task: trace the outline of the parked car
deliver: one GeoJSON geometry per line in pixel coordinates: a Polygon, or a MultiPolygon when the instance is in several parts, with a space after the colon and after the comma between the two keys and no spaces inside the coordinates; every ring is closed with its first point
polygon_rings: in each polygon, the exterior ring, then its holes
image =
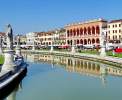
{"type": "Polygon", "coordinates": [[[111,51],[115,49],[115,47],[113,46],[107,46],[106,49],[107,51],[111,51]]]}
{"type": "Polygon", "coordinates": [[[115,53],[122,53],[122,47],[116,47],[114,50],[115,53]]]}
{"type": "Polygon", "coordinates": [[[86,49],[94,49],[96,47],[93,45],[83,45],[83,48],[86,49]]]}

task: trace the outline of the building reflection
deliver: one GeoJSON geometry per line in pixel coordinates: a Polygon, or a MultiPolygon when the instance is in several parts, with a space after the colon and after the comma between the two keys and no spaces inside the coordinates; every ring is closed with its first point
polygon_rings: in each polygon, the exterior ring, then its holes
{"type": "MultiPolygon", "coordinates": [[[[120,68],[108,65],[101,63],[91,61],[82,59],[67,57],[58,56],[50,55],[32,54],[34,55],[32,55],[31,56],[33,56],[34,60],[32,61],[37,62],[43,62],[47,63],[52,64],[52,65],[52,69],[54,67],[53,65],[56,64],[60,65],[64,67],[66,71],[76,73],[78,73],[82,75],[85,75],[98,78],[101,79],[103,85],[105,86],[106,82],[107,83],[106,79],[107,75],[118,76],[120,76],[121,78],[122,74],[122,68],[120,68]]],[[[29,57],[26,58],[29,58],[30,57],[30,54],[29,57]]],[[[29,62],[29,59],[27,59],[28,60],[29,62]]],[[[25,55],[27,56],[29,55],[25,55]]]]}

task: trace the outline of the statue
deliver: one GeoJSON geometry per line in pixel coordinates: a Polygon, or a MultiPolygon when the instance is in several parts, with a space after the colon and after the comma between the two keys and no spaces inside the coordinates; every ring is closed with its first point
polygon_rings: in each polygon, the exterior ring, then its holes
{"type": "Polygon", "coordinates": [[[6,35],[7,39],[7,49],[12,50],[13,50],[13,31],[10,24],[8,24],[7,27],[6,35]]]}
{"type": "Polygon", "coordinates": [[[15,59],[18,57],[22,57],[21,52],[20,39],[20,35],[17,35],[17,40],[16,53],[16,58],[15,59]]]}
{"type": "Polygon", "coordinates": [[[103,32],[102,31],[101,38],[102,46],[105,46],[106,38],[106,34],[103,32]]]}
{"type": "Polygon", "coordinates": [[[21,36],[17,35],[17,46],[21,45],[20,44],[20,37],[21,36]]]}
{"type": "Polygon", "coordinates": [[[4,63],[2,67],[2,71],[11,71],[9,70],[14,71],[16,65],[15,65],[14,61],[14,57],[13,44],[13,32],[10,24],[8,24],[7,27],[6,35],[7,43],[7,48],[8,49],[4,50],[4,59],[5,59],[4,63]]]}

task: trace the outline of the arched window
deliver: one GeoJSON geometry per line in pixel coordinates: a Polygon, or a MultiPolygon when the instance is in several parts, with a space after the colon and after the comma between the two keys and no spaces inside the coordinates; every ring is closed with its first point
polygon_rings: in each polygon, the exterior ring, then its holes
{"type": "Polygon", "coordinates": [[[77,43],[75,39],[74,42],[75,45],[77,43]]]}
{"type": "Polygon", "coordinates": [[[76,29],[73,30],[74,36],[76,36],[76,29]]]}
{"type": "Polygon", "coordinates": [[[72,45],[73,44],[71,39],[70,44],[72,45]]]}
{"type": "Polygon", "coordinates": [[[96,34],[100,34],[100,30],[99,26],[96,26],[96,34]]]}
{"type": "Polygon", "coordinates": [[[77,44],[79,44],[79,40],[77,40],[77,44]]]}
{"type": "Polygon", "coordinates": [[[92,34],[95,35],[95,27],[93,25],[92,30],[92,34]]]}
{"type": "Polygon", "coordinates": [[[91,44],[91,40],[89,38],[88,40],[88,44],[91,44]]]}
{"type": "Polygon", "coordinates": [[[96,40],[96,43],[100,43],[100,41],[98,37],[96,40]]]}
{"type": "Polygon", "coordinates": [[[67,37],[69,37],[69,30],[67,30],[67,37]]]}
{"type": "Polygon", "coordinates": [[[67,43],[70,44],[70,41],[68,39],[67,43]]]}
{"type": "Polygon", "coordinates": [[[79,32],[80,34],[78,27],[77,29],[77,36],[79,36],[79,32]]]}
{"type": "Polygon", "coordinates": [[[85,26],[84,29],[84,35],[87,35],[87,30],[85,26]]]}
{"type": "Polygon", "coordinates": [[[88,34],[91,35],[91,29],[92,28],[88,27],[88,34]]]}
{"type": "Polygon", "coordinates": [[[80,43],[81,44],[83,44],[83,40],[81,38],[80,43]]]}
{"type": "Polygon", "coordinates": [[[83,30],[84,29],[80,28],[80,35],[83,35],[83,30]]]}
{"type": "Polygon", "coordinates": [[[72,28],[70,31],[70,36],[72,36],[72,28]]]}
{"type": "Polygon", "coordinates": [[[96,43],[95,42],[95,39],[92,39],[92,44],[96,43]]]}
{"type": "Polygon", "coordinates": [[[87,43],[87,40],[85,38],[84,40],[84,45],[88,44],[87,43]]]}

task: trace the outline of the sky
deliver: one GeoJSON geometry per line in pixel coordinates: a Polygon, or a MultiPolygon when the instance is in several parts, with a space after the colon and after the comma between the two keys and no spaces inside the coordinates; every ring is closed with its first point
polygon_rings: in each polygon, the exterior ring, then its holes
{"type": "Polygon", "coordinates": [[[0,31],[4,32],[5,31],[5,27],[7,24],[11,24],[13,28],[14,32],[14,34],[25,34],[29,32],[35,32],[48,31],[54,29],[63,27],[67,24],[75,22],[79,22],[94,19],[99,18],[103,18],[107,20],[120,19],[122,19],[122,0],[0,0],[0,31]]]}

